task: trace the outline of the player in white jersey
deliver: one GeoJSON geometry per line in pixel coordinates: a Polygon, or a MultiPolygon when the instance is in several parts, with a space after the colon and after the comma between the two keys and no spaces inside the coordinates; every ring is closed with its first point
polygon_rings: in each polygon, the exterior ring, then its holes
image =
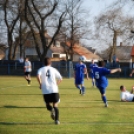
{"type": "Polygon", "coordinates": [[[25,58],[24,68],[24,72],[25,78],[27,81],[28,82],[28,86],[30,86],[31,80],[31,76],[30,75],[32,70],[32,66],[30,60],[29,62],[29,58],[25,58]]]}
{"type": "Polygon", "coordinates": [[[121,85],[123,86],[120,86],[121,94],[120,95],[121,101],[126,102],[134,102],[134,96],[133,91],[134,93],[134,88],[133,86],[131,92],[127,91],[125,87],[126,86],[121,85]]]}
{"type": "Polygon", "coordinates": [[[42,91],[43,96],[44,98],[44,102],[45,100],[47,111],[48,109],[51,113],[51,116],[54,121],[55,119],[55,124],[60,124],[59,119],[59,114],[58,103],[60,100],[59,96],[58,85],[62,80],[62,76],[60,74],[55,68],[51,67],[51,59],[49,58],[45,58],[44,61],[45,66],[39,69],[37,73],[37,79],[39,83],[40,87],[40,88],[42,91]],[[51,105],[52,103],[52,107],[51,105]]]}

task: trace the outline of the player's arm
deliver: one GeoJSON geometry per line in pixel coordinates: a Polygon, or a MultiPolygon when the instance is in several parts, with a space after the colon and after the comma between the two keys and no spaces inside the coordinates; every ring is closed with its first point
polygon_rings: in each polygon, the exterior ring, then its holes
{"type": "Polygon", "coordinates": [[[58,79],[57,81],[57,85],[59,85],[61,83],[62,79],[58,79]]]}
{"type": "Polygon", "coordinates": [[[39,84],[40,90],[41,88],[41,79],[39,73],[37,76],[37,80],[39,84]]]}
{"type": "Polygon", "coordinates": [[[87,68],[84,69],[84,74],[86,74],[87,81],[89,78],[87,68]]]}
{"type": "Polygon", "coordinates": [[[119,68],[115,69],[111,69],[110,72],[111,73],[121,72],[121,69],[119,68]]]}
{"type": "Polygon", "coordinates": [[[57,81],[57,85],[59,85],[61,83],[62,79],[62,77],[60,73],[56,70],[55,69],[55,74],[57,81]]]}
{"type": "Polygon", "coordinates": [[[134,68],[130,74],[130,76],[131,78],[134,72],[134,68]]]}

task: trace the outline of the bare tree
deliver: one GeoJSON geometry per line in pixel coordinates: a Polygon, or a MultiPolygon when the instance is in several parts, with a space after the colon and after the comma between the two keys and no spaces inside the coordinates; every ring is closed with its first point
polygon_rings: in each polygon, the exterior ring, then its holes
{"type": "Polygon", "coordinates": [[[58,34],[63,22],[65,13],[64,11],[60,12],[59,5],[60,7],[60,0],[33,0],[35,1],[31,0],[27,1],[27,0],[25,2],[25,14],[26,20],[30,28],[34,39],[37,52],[38,55],[41,61],[43,60],[46,55],[48,50],[52,44],[53,44],[57,34],[58,34]],[[52,38],[50,42],[48,42],[46,37],[45,36],[45,32],[48,28],[52,27],[53,25],[53,33],[52,38]],[[38,34],[40,36],[37,36],[37,32],[38,34]],[[41,46],[40,48],[40,44],[41,42],[41,46]],[[44,8],[39,8],[42,7],[44,8]]]}
{"type": "Polygon", "coordinates": [[[98,17],[96,20],[96,36],[97,34],[96,38],[100,40],[104,40],[108,43],[106,44],[111,44],[112,46],[112,50],[110,56],[110,61],[111,61],[114,54],[116,53],[117,39],[118,36],[123,36],[125,40],[126,39],[128,38],[128,34],[126,37],[126,35],[130,30],[132,23],[132,19],[130,17],[124,16],[123,17],[121,8],[116,8],[112,9],[108,11],[107,12],[100,15],[98,17]]]}
{"type": "Polygon", "coordinates": [[[68,52],[66,50],[66,53],[69,53],[71,54],[71,61],[73,61],[73,56],[74,52],[73,49],[75,45],[76,44],[80,44],[80,41],[83,39],[87,39],[90,33],[89,24],[88,19],[86,19],[88,15],[87,16],[87,12],[83,8],[82,6],[83,0],[67,0],[67,14],[66,21],[64,23],[62,28],[61,29],[60,33],[65,42],[69,42],[70,45],[69,48],[68,52]]]}
{"type": "Polygon", "coordinates": [[[5,23],[7,27],[7,31],[8,45],[9,46],[8,59],[10,60],[12,59],[12,55],[13,39],[13,34],[14,28],[19,18],[18,9],[19,8],[18,3],[19,5],[18,0],[5,0],[3,4],[4,16],[5,23]]]}

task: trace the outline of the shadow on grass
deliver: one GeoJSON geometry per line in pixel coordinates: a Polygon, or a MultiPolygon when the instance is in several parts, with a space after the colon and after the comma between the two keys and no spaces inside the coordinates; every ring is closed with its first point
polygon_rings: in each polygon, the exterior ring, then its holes
{"type": "Polygon", "coordinates": [[[0,94],[0,96],[4,95],[8,96],[9,95],[18,95],[16,96],[21,95],[29,95],[27,96],[32,95],[41,95],[42,97],[42,94],[0,94]]]}
{"type": "Polygon", "coordinates": [[[43,107],[23,107],[10,105],[6,105],[2,107],[5,108],[47,108],[45,106],[43,107]]]}
{"type": "Polygon", "coordinates": [[[51,125],[55,124],[51,122],[52,123],[47,122],[49,123],[37,122],[0,122],[0,125],[51,125]]]}
{"type": "MultiPolygon", "coordinates": [[[[86,126],[86,124],[91,126],[95,126],[93,125],[98,126],[105,126],[103,125],[110,126],[125,126],[123,125],[128,126],[134,126],[134,122],[62,122],[61,125],[63,124],[64,125],[74,125],[83,124],[81,125],[85,124],[86,126]]],[[[0,122],[0,125],[56,125],[52,122],[0,122]]]]}

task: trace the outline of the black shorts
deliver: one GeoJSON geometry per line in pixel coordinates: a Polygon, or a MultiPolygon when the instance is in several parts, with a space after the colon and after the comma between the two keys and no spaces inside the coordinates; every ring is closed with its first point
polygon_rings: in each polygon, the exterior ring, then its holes
{"type": "Polygon", "coordinates": [[[59,94],[60,93],[53,93],[51,94],[45,94],[43,95],[44,99],[45,102],[48,103],[54,103],[59,102],[60,97],[59,94]]]}
{"type": "Polygon", "coordinates": [[[134,103],[134,96],[132,100],[134,103]]]}
{"type": "Polygon", "coordinates": [[[31,72],[25,72],[24,75],[27,76],[31,74],[31,72]]]}

